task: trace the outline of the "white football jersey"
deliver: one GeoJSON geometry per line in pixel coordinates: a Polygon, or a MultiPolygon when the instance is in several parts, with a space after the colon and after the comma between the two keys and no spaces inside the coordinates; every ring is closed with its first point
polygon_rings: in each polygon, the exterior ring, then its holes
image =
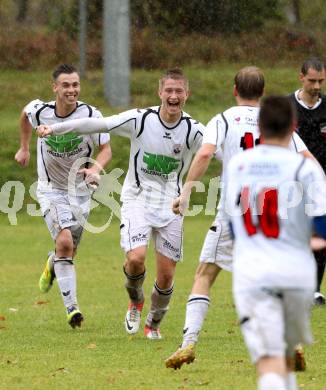
{"type": "Polygon", "coordinates": [[[124,182],[121,197],[121,201],[138,200],[159,209],[171,208],[172,200],[180,194],[183,176],[188,169],[194,154],[201,147],[204,126],[190,117],[187,113],[183,112],[179,121],[171,126],[161,120],[159,113],[160,107],[157,106],[145,109],[133,109],[104,119],[109,132],[115,134],[126,135],[130,136],[131,144],[128,172],[124,182]]]}
{"type": "MultiPolygon", "coordinates": [[[[217,150],[222,149],[223,172],[224,172],[231,158],[235,155],[243,151],[254,147],[260,144],[260,134],[258,126],[259,107],[253,106],[235,106],[230,108],[222,113],[215,116],[209,121],[205,129],[203,137],[203,144],[208,143],[216,146],[217,150]]],[[[307,150],[307,147],[298,135],[294,133],[289,144],[289,148],[297,152],[307,150]]],[[[224,218],[223,205],[220,200],[218,207],[219,216],[224,218]]],[[[220,199],[223,199],[222,194],[220,199]]]]}
{"type": "Polygon", "coordinates": [[[326,184],[324,175],[319,166],[311,160],[279,146],[261,145],[256,148],[245,152],[236,156],[231,160],[227,169],[225,199],[225,211],[231,220],[235,237],[234,250],[234,290],[262,287],[299,288],[314,288],[316,283],[315,266],[315,261],[310,248],[312,217],[326,214],[326,184]]]}
{"type": "MultiPolygon", "coordinates": [[[[56,136],[56,134],[46,138],[38,138],[37,145],[38,190],[48,190],[52,188],[64,190],[68,189],[68,179],[71,168],[74,163],[78,158],[87,157],[91,157],[95,145],[99,146],[108,143],[110,138],[108,134],[78,135],[74,133],[56,136]]],[[[47,103],[37,99],[30,102],[24,109],[24,111],[28,117],[31,124],[34,128],[42,124],[49,125],[74,119],[92,117],[101,118],[102,114],[95,108],[82,102],[78,101],[76,108],[72,113],[65,117],[61,117],[56,114],[55,100],[47,103]]],[[[70,183],[76,190],[76,194],[83,195],[89,193],[84,182],[84,175],[76,173],[76,178],[75,183],[70,183]]],[[[78,168],[84,168],[83,164],[78,168]]]]}

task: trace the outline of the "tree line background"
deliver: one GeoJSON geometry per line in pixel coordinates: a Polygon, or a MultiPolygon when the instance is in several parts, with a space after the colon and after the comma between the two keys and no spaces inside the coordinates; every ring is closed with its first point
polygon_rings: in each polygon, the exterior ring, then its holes
{"type": "MultiPolygon", "coordinates": [[[[323,0],[130,0],[131,32],[131,62],[133,67],[150,69],[197,63],[201,65],[214,62],[261,62],[266,61],[270,64],[299,62],[305,57],[312,54],[322,56],[326,54],[326,8],[323,0]]],[[[79,29],[78,0],[0,0],[0,67],[20,69],[46,69],[64,61],[78,63],[78,33],[79,29]]],[[[96,69],[102,67],[102,35],[103,1],[98,0],[87,1],[88,21],[87,60],[88,68],[96,69]]]]}

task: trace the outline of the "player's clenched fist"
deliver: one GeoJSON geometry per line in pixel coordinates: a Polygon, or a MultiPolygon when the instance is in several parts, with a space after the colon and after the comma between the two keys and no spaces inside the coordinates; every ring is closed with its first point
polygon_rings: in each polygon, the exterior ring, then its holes
{"type": "Polygon", "coordinates": [[[38,136],[42,138],[52,134],[52,130],[50,126],[46,125],[42,125],[38,126],[36,131],[38,135],[38,136]]]}
{"type": "Polygon", "coordinates": [[[173,200],[172,206],[172,210],[174,214],[177,214],[184,215],[185,211],[188,209],[189,203],[189,198],[181,195],[177,198],[173,200]]]}
{"type": "Polygon", "coordinates": [[[19,164],[23,167],[27,167],[29,163],[30,158],[30,154],[29,150],[22,148],[21,147],[15,155],[15,159],[18,163],[19,164]]]}
{"type": "Polygon", "coordinates": [[[174,214],[180,214],[179,205],[180,207],[180,199],[179,197],[175,199],[174,199],[172,203],[172,210],[174,214]]]}

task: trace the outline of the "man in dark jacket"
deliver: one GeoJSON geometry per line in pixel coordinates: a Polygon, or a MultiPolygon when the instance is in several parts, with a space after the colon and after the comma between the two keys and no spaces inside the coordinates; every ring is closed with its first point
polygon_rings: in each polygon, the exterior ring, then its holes
{"type": "MultiPolygon", "coordinates": [[[[303,63],[299,77],[302,85],[300,89],[291,94],[291,99],[294,103],[297,109],[298,131],[299,135],[305,143],[309,150],[315,157],[326,173],[326,96],[321,93],[321,88],[326,76],[325,64],[321,59],[313,57],[308,59],[303,63]]],[[[315,294],[315,303],[319,305],[326,305],[325,296],[321,293],[320,288],[325,270],[326,256],[326,249],[314,252],[318,268],[318,277],[317,290],[315,294]]]]}

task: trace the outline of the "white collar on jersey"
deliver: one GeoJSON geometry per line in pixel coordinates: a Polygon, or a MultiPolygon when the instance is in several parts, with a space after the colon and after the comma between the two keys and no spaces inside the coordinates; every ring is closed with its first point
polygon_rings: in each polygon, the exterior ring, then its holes
{"type": "Polygon", "coordinates": [[[316,102],[314,106],[312,106],[312,107],[305,104],[302,99],[299,98],[299,94],[301,90],[300,88],[299,90],[295,91],[295,97],[298,103],[308,110],[312,110],[317,108],[321,104],[322,100],[320,97],[317,102],[316,102]]]}
{"type": "Polygon", "coordinates": [[[176,122],[172,123],[171,123],[164,121],[160,116],[160,119],[165,126],[167,128],[171,128],[171,129],[175,127],[180,121],[181,118],[179,118],[176,122]]]}

